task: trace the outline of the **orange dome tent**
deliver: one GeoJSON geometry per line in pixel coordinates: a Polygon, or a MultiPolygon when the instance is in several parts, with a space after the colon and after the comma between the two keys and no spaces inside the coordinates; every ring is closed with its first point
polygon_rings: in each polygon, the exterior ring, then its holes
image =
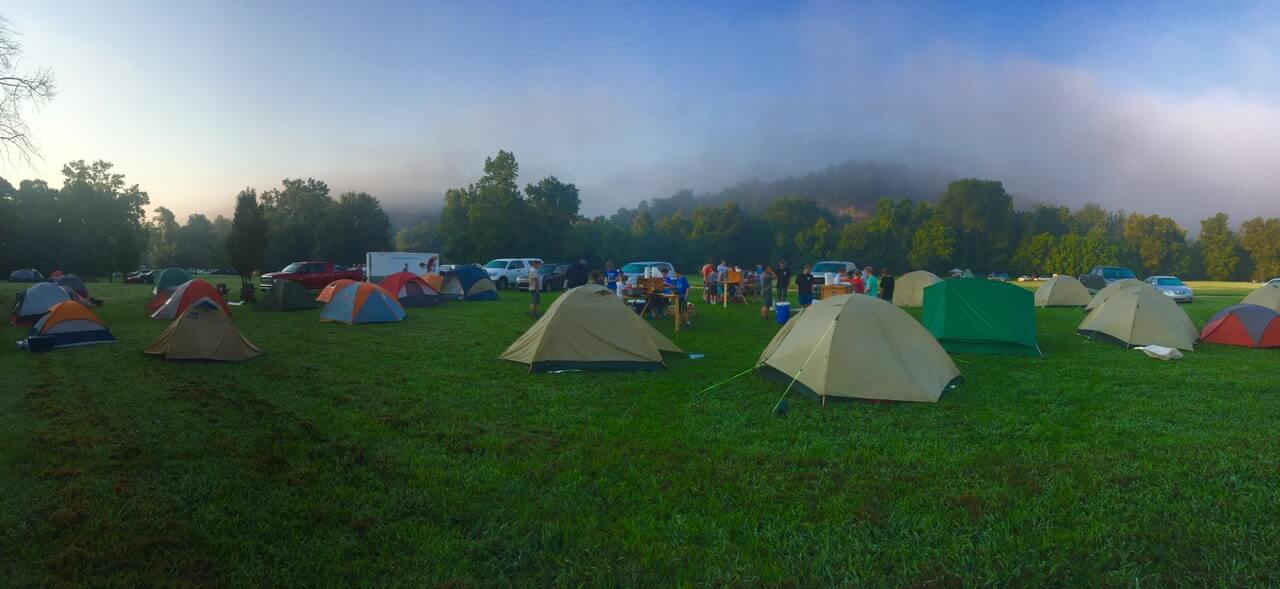
{"type": "Polygon", "coordinates": [[[430,306],[439,302],[438,290],[432,288],[420,276],[407,272],[398,272],[388,276],[381,281],[379,285],[398,299],[402,307],[417,307],[430,306]]]}
{"type": "Polygon", "coordinates": [[[347,285],[355,283],[356,281],[344,278],[333,281],[324,288],[316,298],[316,302],[329,303],[335,293],[347,285]]]}
{"type": "Polygon", "coordinates": [[[444,280],[442,275],[433,272],[431,273],[422,274],[421,277],[432,289],[439,293],[443,285],[444,280]]]}

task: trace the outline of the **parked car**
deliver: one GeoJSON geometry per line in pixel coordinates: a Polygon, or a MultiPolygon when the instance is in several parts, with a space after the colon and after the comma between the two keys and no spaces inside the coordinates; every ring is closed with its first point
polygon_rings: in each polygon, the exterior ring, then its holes
{"type": "Polygon", "coordinates": [[[137,284],[151,284],[153,281],[155,270],[143,268],[130,273],[124,278],[124,283],[137,284]]]}
{"type": "Polygon", "coordinates": [[[504,290],[516,284],[521,274],[527,274],[529,264],[534,261],[542,262],[540,258],[504,258],[491,260],[484,265],[484,269],[499,290],[504,290]]]}
{"type": "Polygon", "coordinates": [[[988,279],[991,280],[1006,282],[1010,280],[1010,276],[1006,273],[1000,272],[993,272],[988,275],[988,279]]]}
{"type": "Polygon", "coordinates": [[[670,262],[660,261],[636,261],[625,264],[620,270],[626,278],[626,282],[630,285],[635,285],[637,278],[642,277],[649,268],[656,268],[660,273],[664,268],[669,274],[674,272],[674,267],[670,262]]]}
{"type": "Polygon", "coordinates": [[[1266,283],[1264,284],[1267,286],[1275,286],[1280,287],[1280,277],[1277,277],[1272,279],[1266,283]]]}
{"type": "Polygon", "coordinates": [[[851,270],[859,270],[857,264],[851,261],[821,261],[814,264],[811,269],[811,273],[814,277],[814,284],[818,286],[836,283],[851,270]]]}
{"type": "Polygon", "coordinates": [[[365,273],[363,268],[342,266],[325,261],[302,261],[289,264],[279,272],[266,273],[261,276],[259,285],[262,290],[269,290],[277,280],[286,280],[295,282],[309,290],[318,290],[339,279],[348,279],[358,281],[365,281],[365,273]]]}
{"type": "Polygon", "coordinates": [[[1189,303],[1193,302],[1193,290],[1177,277],[1173,276],[1151,276],[1146,279],[1147,283],[1155,287],[1171,299],[1178,303],[1189,303]]]}
{"type": "MultiPolygon", "coordinates": [[[[548,292],[565,289],[567,272],[570,266],[567,262],[562,264],[544,264],[539,268],[539,272],[541,279],[541,291],[548,292]]],[[[528,277],[528,272],[519,275],[516,283],[519,290],[529,290],[528,277]]]]}
{"type": "Polygon", "coordinates": [[[1095,266],[1087,273],[1079,276],[1079,279],[1091,293],[1095,293],[1109,284],[1116,281],[1126,279],[1137,279],[1133,271],[1127,268],[1118,266],[1095,266]]]}

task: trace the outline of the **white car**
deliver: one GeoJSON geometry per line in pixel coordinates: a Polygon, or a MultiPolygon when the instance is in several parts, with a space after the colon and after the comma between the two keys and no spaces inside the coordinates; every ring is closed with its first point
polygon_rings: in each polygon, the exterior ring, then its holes
{"type": "Polygon", "coordinates": [[[628,285],[635,285],[637,278],[643,276],[648,268],[657,268],[659,273],[664,269],[670,274],[674,272],[674,267],[671,263],[663,261],[638,261],[625,264],[620,271],[625,275],[628,285]]]}
{"type": "Polygon", "coordinates": [[[527,275],[530,266],[533,261],[542,262],[540,258],[505,258],[492,260],[485,264],[483,268],[500,291],[516,284],[521,273],[527,275]]]}
{"type": "Polygon", "coordinates": [[[1178,278],[1174,276],[1150,276],[1145,281],[1159,290],[1177,303],[1189,303],[1193,302],[1193,290],[1178,278]]]}
{"type": "Polygon", "coordinates": [[[811,273],[814,277],[814,284],[820,286],[826,284],[835,284],[839,282],[842,276],[846,276],[849,271],[859,270],[858,266],[853,261],[821,261],[814,264],[811,268],[811,273]]]}
{"type": "Polygon", "coordinates": [[[1280,287],[1280,277],[1277,277],[1272,279],[1266,283],[1264,284],[1267,286],[1273,286],[1280,287]]]}

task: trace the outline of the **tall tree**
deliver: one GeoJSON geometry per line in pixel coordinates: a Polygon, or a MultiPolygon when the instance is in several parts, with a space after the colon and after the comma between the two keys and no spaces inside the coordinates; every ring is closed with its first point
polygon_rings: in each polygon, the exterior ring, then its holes
{"type": "Polygon", "coordinates": [[[1190,258],[1186,240],[1186,233],[1173,219],[1156,215],[1146,216],[1134,213],[1126,217],[1123,228],[1124,239],[1135,251],[1142,268],[1147,274],[1172,273],[1183,273],[1189,268],[1190,258]]]}
{"type": "Polygon", "coordinates": [[[954,262],[963,267],[985,270],[999,270],[1008,262],[1015,235],[1013,224],[1014,216],[1012,200],[999,181],[972,179],[966,179],[951,182],[939,201],[938,211],[954,233],[956,246],[954,262]]]}
{"type": "Polygon", "coordinates": [[[525,242],[527,224],[525,204],[517,184],[519,168],[513,153],[500,150],[496,156],[486,159],[483,176],[468,189],[467,216],[467,227],[479,256],[485,258],[509,255],[522,248],[525,242]]]}
{"type": "Polygon", "coordinates": [[[1201,230],[1198,241],[1198,245],[1206,276],[1213,280],[1227,280],[1231,278],[1239,262],[1237,236],[1230,230],[1228,216],[1224,213],[1220,212],[1215,215],[1201,221],[1201,230]]]}
{"type": "Polygon", "coordinates": [[[323,237],[318,240],[317,251],[325,259],[348,263],[353,263],[364,259],[366,252],[387,250],[390,246],[390,220],[377,199],[366,193],[347,192],[342,194],[331,206],[317,226],[318,234],[323,237]]]}
{"type": "Polygon", "coordinates": [[[531,230],[527,247],[537,249],[541,254],[549,259],[560,259],[569,253],[566,248],[568,237],[574,223],[577,219],[580,203],[579,189],[573,184],[563,182],[554,176],[549,176],[534,184],[528,184],[525,189],[531,230]]]}
{"type": "Polygon", "coordinates": [[[933,270],[940,273],[946,270],[946,266],[953,255],[955,240],[950,228],[943,218],[935,216],[923,224],[915,233],[912,238],[909,259],[910,265],[915,268],[933,270]]]}
{"type": "Polygon", "coordinates": [[[442,236],[437,225],[428,220],[403,228],[394,235],[393,242],[396,251],[415,252],[440,252],[443,244],[442,236]]]}
{"type": "Polygon", "coordinates": [[[284,179],[281,188],[266,191],[261,194],[260,205],[268,222],[269,232],[268,250],[265,263],[272,268],[278,268],[290,262],[315,256],[317,252],[317,229],[321,220],[329,211],[332,201],[327,184],[322,181],[309,178],[307,180],[295,179],[284,179]]]}
{"type": "Polygon", "coordinates": [[[116,270],[128,270],[137,264],[141,250],[139,246],[144,230],[144,208],[149,202],[149,195],[137,185],[126,185],[123,174],[112,172],[113,164],[103,161],[86,164],[82,159],[63,166],[64,184],[57,197],[60,231],[65,247],[59,264],[67,271],[75,271],[88,275],[99,275],[116,270]]]}
{"type": "Polygon", "coordinates": [[[468,195],[466,189],[451,189],[446,191],[444,198],[444,207],[442,212],[439,226],[440,232],[443,236],[442,253],[447,258],[456,262],[469,262],[477,259],[477,249],[469,231],[468,195]]]}
{"type": "Polygon", "coordinates": [[[1248,252],[1253,269],[1252,277],[1257,280],[1268,280],[1274,277],[1280,276],[1280,218],[1269,218],[1255,217],[1242,223],[1240,231],[1240,241],[1243,248],[1248,252]]]}
{"type": "Polygon", "coordinates": [[[251,290],[250,278],[253,272],[262,268],[263,257],[268,245],[268,224],[263,211],[259,204],[256,190],[247,187],[237,195],[235,210],[229,234],[225,242],[225,248],[231,264],[242,280],[242,293],[247,286],[251,290]]]}

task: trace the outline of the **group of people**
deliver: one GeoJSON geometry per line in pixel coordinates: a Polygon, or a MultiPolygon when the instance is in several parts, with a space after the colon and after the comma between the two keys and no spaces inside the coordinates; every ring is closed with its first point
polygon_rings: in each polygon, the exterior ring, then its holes
{"type": "MultiPolygon", "coordinates": [[[[792,280],[794,279],[799,305],[809,307],[814,299],[814,290],[818,285],[809,265],[804,265],[799,273],[794,275],[784,259],[774,265],[757,263],[753,269],[746,269],[723,260],[716,266],[713,258],[708,258],[701,270],[703,281],[703,302],[713,305],[720,304],[726,296],[730,302],[744,296],[750,289],[758,293],[761,305],[761,317],[767,319],[776,302],[787,302],[792,280]]],[[[841,284],[847,284],[853,293],[892,300],[895,279],[888,268],[881,268],[878,277],[872,266],[866,266],[860,271],[852,269],[838,279],[841,284]]],[[[624,298],[629,287],[626,275],[610,261],[606,262],[604,272],[589,271],[585,259],[570,267],[566,277],[566,289],[580,286],[589,282],[604,286],[624,298]]],[[[677,295],[681,310],[686,308],[690,282],[679,270],[662,268],[660,272],[665,289],[646,295],[651,296],[658,293],[677,295]]],[[[542,284],[541,262],[533,262],[530,267],[528,280],[531,296],[530,317],[539,317],[540,292],[542,284]]],[[[659,296],[645,305],[654,314],[665,311],[666,301],[659,296]]]]}

